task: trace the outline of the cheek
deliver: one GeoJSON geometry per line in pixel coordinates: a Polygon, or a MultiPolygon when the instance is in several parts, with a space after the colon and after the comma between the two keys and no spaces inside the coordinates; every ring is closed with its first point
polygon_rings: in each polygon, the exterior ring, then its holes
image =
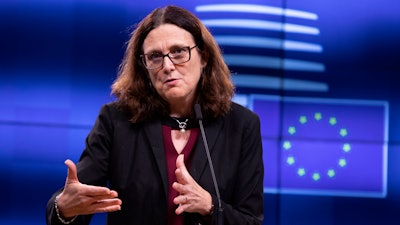
{"type": "Polygon", "coordinates": [[[157,76],[158,78],[157,73],[149,73],[149,78],[151,82],[151,83],[155,84],[156,83],[158,79],[157,80],[157,76]]]}
{"type": "Polygon", "coordinates": [[[194,71],[196,74],[193,78],[194,79],[197,81],[199,81],[200,80],[203,73],[203,69],[201,66],[198,70],[194,71]]]}

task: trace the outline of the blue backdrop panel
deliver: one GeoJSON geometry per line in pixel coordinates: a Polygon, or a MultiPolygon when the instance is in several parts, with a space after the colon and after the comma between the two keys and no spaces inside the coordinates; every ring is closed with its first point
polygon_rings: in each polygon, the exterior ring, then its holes
{"type": "MultiPolygon", "coordinates": [[[[171,4],[183,6],[195,13],[208,27],[221,47],[225,59],[230,67],[237,90],[235,100],[257,112],[261,117],[265,168],[265,224],[272,225],[397,224],[400,207],[400,129],[399,57],[400,23],[399,4],[398,0],[339,1],[288,0],[284,1],[251,0],[151,1],[140,2],[120,0],[116,1],[70,0],[55,1],[37,0],[6,1],[0,2],[0,149],[0,176],[3,180],[0,190],[4,193],[0,207],[0,224],[44,224],[45,205],[50,195],[64,184],[67,169],[63,163],[67,158],[77,161],[84,146],[85,139],[93,124],[101,105],[112,100],[110,86],[116,75],[132,25],[156,7],[171,4]]],[[[104,214],[96,215],[92,224],[104,224],[104,214]]]]}

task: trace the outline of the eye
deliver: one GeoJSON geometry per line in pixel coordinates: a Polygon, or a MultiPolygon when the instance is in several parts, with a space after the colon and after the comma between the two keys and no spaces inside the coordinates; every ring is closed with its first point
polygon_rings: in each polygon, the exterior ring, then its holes
{"type": "Polygon", "coordinates": [[[187,52],[187,48],[175,48],[177,49],[173,49],[170,51],[170,55],[174,58],[177,58],[185,56],[187,52]]]}
{"type": "Polygon", "coordinates": [[[147,59],[150,60],[154,61],[155,60],[160,60],[158,59],[162,58],[162,54],[157,52],[153,52],[155,53],[147,54],[146,55],[147,59]]]}

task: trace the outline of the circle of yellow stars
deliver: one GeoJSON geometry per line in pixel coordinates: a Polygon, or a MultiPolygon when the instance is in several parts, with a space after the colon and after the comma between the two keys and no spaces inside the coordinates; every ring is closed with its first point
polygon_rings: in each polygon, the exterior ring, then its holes
{"type": "MultiPolygon", "coordinates": [[[[336,175],[336,171],[334,168],[330,168],[323,172],[319,171],[309,171],[304,167],[296,167],[296,172],[299,177],[305,177],[309,174],[312,180],[317,181],[321,180],[322,176],[326,176],[329,178],[334,178],[336,175]]],[[[290,166],[296,166],[296,159],[293,155],[289,155],[286,159],[286,164],[290,166]]],[[[347,161],[345,157],[342,157],[337,160],[337,167],[342,168],[347,167],[347,161]]],[[[291,151],[293,147],[291,141],[284,140],[282,146],[285,151],[291,151]]],[[[310,119],[320,122],[323,120],[323,116],[321,112],[315,112],[310,119]]],[[[334,127],[337,126],[338,122],[337,118],[333,116],[327,118],[327,120],[330,126],[334,127]]],[[[306,115],[300,115],[297,122],[301,125],[307,124],[309,119],[306,115]]],[[[341,152],[348,153],[351,151],[351,143],[345,142],[342,146],[341,152]]],[[[341,137],[346,138],[349,134],[347,128],[340,128],[338,133],[341,137]]],[[[287,130],[288,134],[292,135],[292,136],[296,134],[297,130],[296,131],[296,126],[289,126],[287,130]]]]}

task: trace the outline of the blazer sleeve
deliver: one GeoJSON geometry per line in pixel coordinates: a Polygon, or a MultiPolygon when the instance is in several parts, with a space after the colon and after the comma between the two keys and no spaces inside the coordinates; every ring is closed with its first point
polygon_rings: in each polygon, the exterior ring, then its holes
{"type": "MultiPolygon", "coordinates": [[[[264,178],[264,167],[262,153],[262,144],[260,128],[260,119],[255,113],[244,107],[234,104],[231,110],[223,120],[221,128],[208,133],[209,137],[216,140],[215,144],[211,143],[211,155],[213,159],[217,181],[221,196],[221,201],[223,212],[223,221],[224,225],[261,225],[263,220],[264,204],[264,190],[263,186],[264,178]]],[[[214,206],[214,211],[211,217],[211,221],[202,224],[217,224],[218,201],[213,187],[209,186],[212,184],[208,169],[201,178],[202,185],[206,184],[206,188],[211,194],[214,206]]]]}
{"type": "MultiPolygon", "coordinates": [[[[99,186],[106,186],[108,177],[108,168],[110,151],[111,147],[113,128],[113,124],[111,121],[110,105],[104,105],[100,110],[100,112],[92,129],[86,139],[86,146],[77,165],[78,178],[81,183],[99,186]]],[[[46,221],[47,225],[64,225],[57,217],[54,205],[55,197],[62,192],[62,188],[52,195],[47,204],[46,211],[46,221]]],[[[92,215],[80,215],[70,225],[89,225],[92,215]]]]}
{"type": "MultiPolygon", "coordinates": [[[[46,213],[46,224],[49,225],[64,225],[58,218],[55,209],[54,204],[56,196],[60,193],[61,193],[61,190],[60,190],[53,194],[53,195],[49,200],[47,204],[46,213]]],[[[69,225],[86,225],[90,222],[92,215],[87,215],[83,216],[79,216],[69,225]]]]}
{"type": "Polygon", "coordinates": [[[230,132],[241,133],[241,138],[235,138],[236,140],[231,140],[240,152],[239,161],[237,164],[238,166],[234,173],[235,181],[233,187],[234,190],[232,195],[229,199],[230,205],[226,201],[222,201],[222,205],[224,217],[224,224],[235,225],[258,225],[262,224],[263,218],[263,212],[264,196],[263,189],[264,169],[262,153],[262,143],[260,129],[260,121],[258,116],[249,110],[240,107],[236,109],[240,112],[234,118],[229,121],[232,123],[239,123],[239,127],[243,131],[235,130],[230,132]]]}

